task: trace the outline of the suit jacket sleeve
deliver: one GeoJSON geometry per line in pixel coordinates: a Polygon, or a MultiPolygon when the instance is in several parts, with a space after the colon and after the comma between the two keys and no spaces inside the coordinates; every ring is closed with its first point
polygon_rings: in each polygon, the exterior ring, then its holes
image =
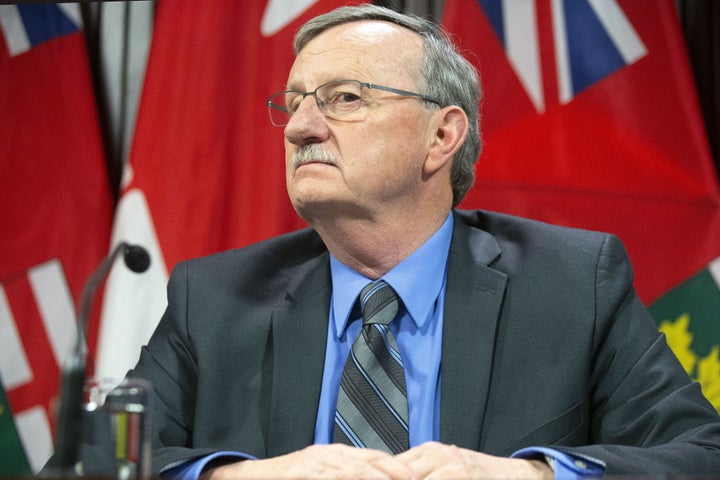
{"type": "Polygon", "coordinates": [[[590,430],[590,445],[564,449],[571,453],[597,458],[606,464],[606,474],[660,473],[707,474],[720,472],[720,425],[717,414],[703,396],[698,384],[690,381],[632,288],[632,271],[624,249],[616,237],[608,236],[603,243],[598,259],[596,271],[596,329],[593,336],[590,378],[591,403],[590,430]]]}
{"type": "Polygon", "coordinates": [[[153,413],[153,468],[156,473],[195,458],[219,451],[239,452],[255,458],[266,458],[297,450],[312,443],[323,366],[330,292],[327,251],[317,235],[306,229],[251,246],[180,263],[175,267],[168,284],[168,307],[147,346],[142,349],[138,365],[129,373],[149,379],[154,384],[156,401],[153,413]],[[317,333],[302,341],[298,341],[305,328],[317,333]]]}
{"type": "Polygon", "coordinates": [[[558,227],[502,214],[477,212],[458,212],[449,260],[443,347],[441,421],[441,441],[503,457],[526,447],[549,447],[600,460],[609,475],[661,473],[708,474],[720,472],[720,417],[702,394],[698,384],[692,383],[634,291],[632,267],[620,239],[612,235],[558,227]]]}
{"type": "Polygon", "coordinates": [[[155,389],[155,403],[152,421],[153,471],[157,473],[187,461],[218,451],[234,451],[257,457],[265,457],[269,403],[270,363],[268,359],[270,328],[268,320],[273,303],[262,298],[257,285],[250,285],[237,273],[243,266],[234,264],[232,254],[222,254],[201,261],[181,262],[175,268],[168,284],[168,307],[147,346],[142,349],[139,362],[130,374],[150,379],[155,389]]]}
{"type": "MultiPolygon", "coordinates": [[[[168,307],[148,345],[142,349],[140,359],[134,370],[129,372],[129,376],[141,376],[152,380],[155,392],[152,424],[153,472],[156,474],[189,460],[203,456],[216,451],[211,448],[203,449],[191,448],[193,433],[192,427],[195,415],[197,380],[196,355],[192,348],[188,329],[187,308],[188,297],[185,291],[188,282],[186,265],[181,263],[175,269],[168,284],[168,307]]],[[[206,416],[213,415],[207,411],[206,416]]]]}

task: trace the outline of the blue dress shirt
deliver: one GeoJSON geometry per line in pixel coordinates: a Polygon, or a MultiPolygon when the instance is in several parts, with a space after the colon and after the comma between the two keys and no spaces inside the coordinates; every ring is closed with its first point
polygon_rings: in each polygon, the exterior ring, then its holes
{"type": "MultiPolygon", "coordinates": [[[[409,413],[409,442],[411,447],[439,438],[439,391],[444,299],[446,279],[446,265],[453,227],[452,215],[450,214],[440,229],[418,249],[382,277],[396,292],[402,301],[399,316],[389,325],[402,356],[405,372],[409,413]]],[[[332,443],[335,411],[340,381],[345,361],[362,325],[359,310],[352,310],[362,288],[372,281],[349,268],[331,256],[332,292],[323,378],[315,432],[315,443],[332,443]]]]}

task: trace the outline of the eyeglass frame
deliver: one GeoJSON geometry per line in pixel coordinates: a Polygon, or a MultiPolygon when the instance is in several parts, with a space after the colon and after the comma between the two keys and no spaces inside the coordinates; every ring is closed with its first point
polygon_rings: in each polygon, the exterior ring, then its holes
{"type": "MultiPolygon", "coordinates": [[[[266,105],[268,109],[274,108],[274,109],[288,114],[288,120],[292,117],[292,113],[289,111],[288,107],[284,107],[270,101],[275,97],[291,93],[296,93],[302,97],[298,104],[304,100],[308,96],[313,96],[320,111],[327,116],[327,108],[323,102],[317,97],[317,91],[322,88],[334,83],[352,82],[360,85],[362,93],[362,88],[373,89],[390,92],[407,97],[419,98],[421,100],[435,104],[442,108],[443,104],[437,99],[423,94],[361,81],[352,79],[339,79],[327,82],[320,85],[312,91],[304,92],[297,90],[287,90],[277,92],[269,96],[266,100],[266,105]]],[[[278,127],[286,126],[287,123],[279,125],[274,122],[272,113],[269,109],[271,124],[278,127]]],[[[330,118],[340,119],[343,117],[333,117],[331,114],[330,118]]],[[[362,94],[360,98],[362,101],[362,94]]]]}

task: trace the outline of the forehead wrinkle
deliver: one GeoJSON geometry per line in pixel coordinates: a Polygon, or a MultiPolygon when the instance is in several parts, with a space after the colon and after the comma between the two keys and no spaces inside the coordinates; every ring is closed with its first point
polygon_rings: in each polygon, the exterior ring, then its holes
{"type": "Polygon", "coordinates": [[[375,77],[371,67],[376,60],[368,59],[369,55],[367,49],[357,45],[347,46],[335,45],[320,51],[308,52],[302,51],[298,56],[289,76],[287,88],[293,90],[314,89],[323,84],[335,80],[350,80],[373,81],[375,77]]]}
{"type": "Polygon", "coordinates": [[[422,54],[423,42],[420,36],[409,30],[388,22],[372,20],[353,22],[332,27],[312,39],[298,54],[291,70],[288,82],[288,89],[314,88],[329,81],[341,79],[351,79],[376,83],[397,83],[396,79],[406,77],[415,79],[419,71],[422,54]]]}

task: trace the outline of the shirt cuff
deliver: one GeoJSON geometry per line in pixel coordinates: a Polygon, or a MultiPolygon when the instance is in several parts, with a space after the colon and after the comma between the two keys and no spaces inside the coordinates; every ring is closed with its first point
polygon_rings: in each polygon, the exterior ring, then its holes
{"type": "Polygon", "coordinates": [[[225,451],[221,451],[202,457],[193,459],[172,467],[161,472],[160,477],[163,480],[197,480],[205,468],[211,461],[219,459],[226,459],[230,461],[234,459],[241,460],[255,460],[255,457],[237,452],[225,451]]]}
{"type": "Polygon", "coordinates": [[[543,457],[554,471],[554,480],[584,480],[601,478],[605,472],[605,468],[600,460],[588,458],[576,455],[565,453],[554,449],[543,447],[528,447],[517,451],[511,455],[511,458],[532,458],[543,457]]]}

